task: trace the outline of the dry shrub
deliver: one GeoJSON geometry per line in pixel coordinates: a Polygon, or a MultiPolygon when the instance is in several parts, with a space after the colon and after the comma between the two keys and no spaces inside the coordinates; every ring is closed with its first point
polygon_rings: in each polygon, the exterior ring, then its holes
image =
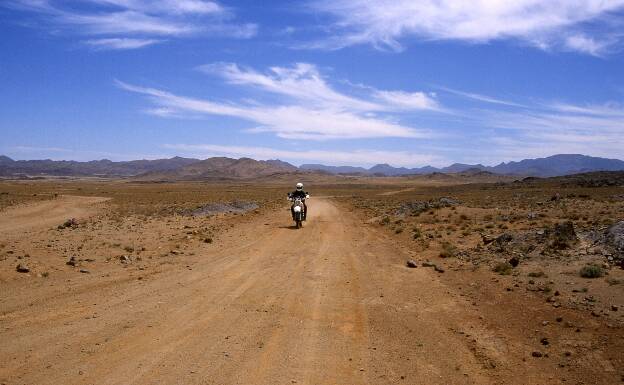
{"type": "Polygon", "coordinates": [[[498,263],[494,266],[493,271],[502,275],[507,275],[511,274],[513,268],[511,264],[508,262],[502,262],[498,263]]]}
{"type": "Polygon", "coordinates": [[[586,278],[597,278],[601,277],[605,275],[605,271],[604,270],[601,266],[594,264],[589,264],[580,269],[579,273],[581,277],[586,278]]]}
{"type": "Polygon", "coordinates": [[[457,249],[455,246],[448,242],[443,242],[442,245],[442,249],[440,253],[440,257],[444,258],[448,258],[455,257],[456,255],[457,249]]]}

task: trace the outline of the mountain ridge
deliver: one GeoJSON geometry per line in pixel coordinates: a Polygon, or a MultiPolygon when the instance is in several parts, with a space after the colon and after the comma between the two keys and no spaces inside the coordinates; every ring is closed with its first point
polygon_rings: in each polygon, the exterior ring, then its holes
{"type": "Polygon", "coordinates": [[[394,167],[386,163],[381,163],[369,168],[354,166],[329,166],[321,164],[303,164],[298,167],[278,159],[258,160],[244,157],[237,159],[225,157],[215,157],[203,159],[176,157],[164,159],[121,161],[117,162],[105,159],[82,162],[77,161],[31,160],[15,160],[0,154],[0,176],[30,175],[67,176],[83,177],[87,176],[132,177],[143,179],[189,180],[198,179],[219,179],[226,178],[243,179],[268,176],[276,174],[310,172],[319,172],[342,175],[383,176],[397,176],[439,173],[465,173],[488,172],[494,174],[545,177],[559,176],[598,171],[624,171],[624,160],[603,158],[577,154],[558,154],[549,157],[529,159],[518,161],[502,162],[494,166],[485,166],[481,164],[472,164],[456,163],[440,168],[429,166],[416,168],[394,167]]]}
{"type": "MultiPolygon", "coordinates": [[[[362,175],[375,175],[381,172],[388,176],[415,175],[428,174],[436,172],[447,173],[461,173],[470,170],[478,170],[490,172],[496,174],[546,177],[567,175],[586,172],[601,171],[619,171],[624,170],[624,160],[596,157],[579,154],[558,154],[542,158],[526,159],[519,161],[502,162],[495,166],[485,166],[481,164],[472,164],[455,163],[449,166],[440,168],[429,166],[417,168],[393,167],[387,164],[378,164],[368,169],[360,167],[358,172],[362,175]]],[[[304,164],[299,167],[308,170],[316,170],[315,166],[322,166],[318,168],[335,174],[342,174],[336,170],[344,166],[331,166],[304,164]]]]}

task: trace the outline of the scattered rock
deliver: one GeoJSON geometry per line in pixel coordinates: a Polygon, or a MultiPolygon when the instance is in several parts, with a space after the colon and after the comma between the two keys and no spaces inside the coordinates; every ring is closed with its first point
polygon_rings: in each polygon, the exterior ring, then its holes
{"type": "Polygon", "coordinates": [[[506,243],[510,242],[513,240],[513,236],[511,234],[507,233],[503,233],[495,239],[495,242],[500,246],[501,246],[506,243]]]}
{"type": "Polygon", "coordinates": [[[78,261],[76,259],[73,255],[72,257],[70,257],[68,261],[67,260],[66,265],[72,266],[76,266],[78,261]]]}
{"type": "Polygon", "coordinates": [[[533,358],[534,357],[538,358],[543,357],[543,354],[541,352],[537,351],[533,351],[531,354],[533,358]]]}
{"type": "Polygon", "coordinates": [[[406,266],[410,268],[417,268],[418,266],[416,262],[412,259],[408,259],[406,263],[406,266]]]}
{"type": "Polygon", "coordinates": [[[443,197],[438,200],[439,205],[446,207],[453,206],[461,204],[461,201],[448,197],[443,197]]]}
{"type": "Polygon", "coordinates": [[[493,242],[494,240],[495,239],[490,236],[485,234],[481,234],[482,240],[485,246],[493,242]]]}
{"type": "Polygon", "coordinates": [[[78,227],[78,222],[75,218],[71,218],[71,219],[66,220],[63,224],[58,226],[59,229],[70,228],[74,228],[78,227]]]}
{"type": "Polygon", "coordinates": [[[433,267],[436,272],[440,273],[444,273],[446,271],[443,268],[436,265],[433,266],[433,267]]]}
{"type": "Polygon", "coordinates": [[[86,273],[86,274],[90,273],[90,271],[86,269],[80,269],[79,272],[82,273],[86,273]]]}
{"type": "Polygon", "coordinates": [[[611,311],[615,311],[614,312],[619,310],[619,307],[616,305],[611,305],[611,311]]]}
{"type": "Polygon", "coordinates": [[[508,263],[514,268],[518,266],[520,262],[520,260],[519,258],[514,256],[510,259],[509,259],[508,263]]]}
{"type": "Polygon", "coordinates": [[[545,346],[549,345],[549,341],[548,338],[545,337],[541,339],[540,342],[541,344],[545,346]]]}
{"type": "Polygon", "coordinates": [[[30,270],[30,268],[26,265],[22,263],[21,263],[16,266],[16,271],[22,273],[28,273],[30,270]]]}

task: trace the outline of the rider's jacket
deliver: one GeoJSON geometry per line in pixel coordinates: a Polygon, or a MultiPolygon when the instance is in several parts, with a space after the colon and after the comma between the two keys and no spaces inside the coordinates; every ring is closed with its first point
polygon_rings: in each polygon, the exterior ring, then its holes
{"type": "Polygon", "coordinates": [[[291,197],[295,198],[299,197],[300,198],[305,199],[308,193],[302,190],[295,190],[289,194],[291,197]]]}

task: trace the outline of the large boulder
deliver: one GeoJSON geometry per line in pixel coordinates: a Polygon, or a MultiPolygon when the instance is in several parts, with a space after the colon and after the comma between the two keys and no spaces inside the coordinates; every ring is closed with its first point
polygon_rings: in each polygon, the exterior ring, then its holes
{"type": "Polygon", "coordinates": [[[620,258],[624,258],[624,221],[620,221],[612,226],[607,230],[607,240],[609,244],[613,247],[615,252],[620,258]]]}

